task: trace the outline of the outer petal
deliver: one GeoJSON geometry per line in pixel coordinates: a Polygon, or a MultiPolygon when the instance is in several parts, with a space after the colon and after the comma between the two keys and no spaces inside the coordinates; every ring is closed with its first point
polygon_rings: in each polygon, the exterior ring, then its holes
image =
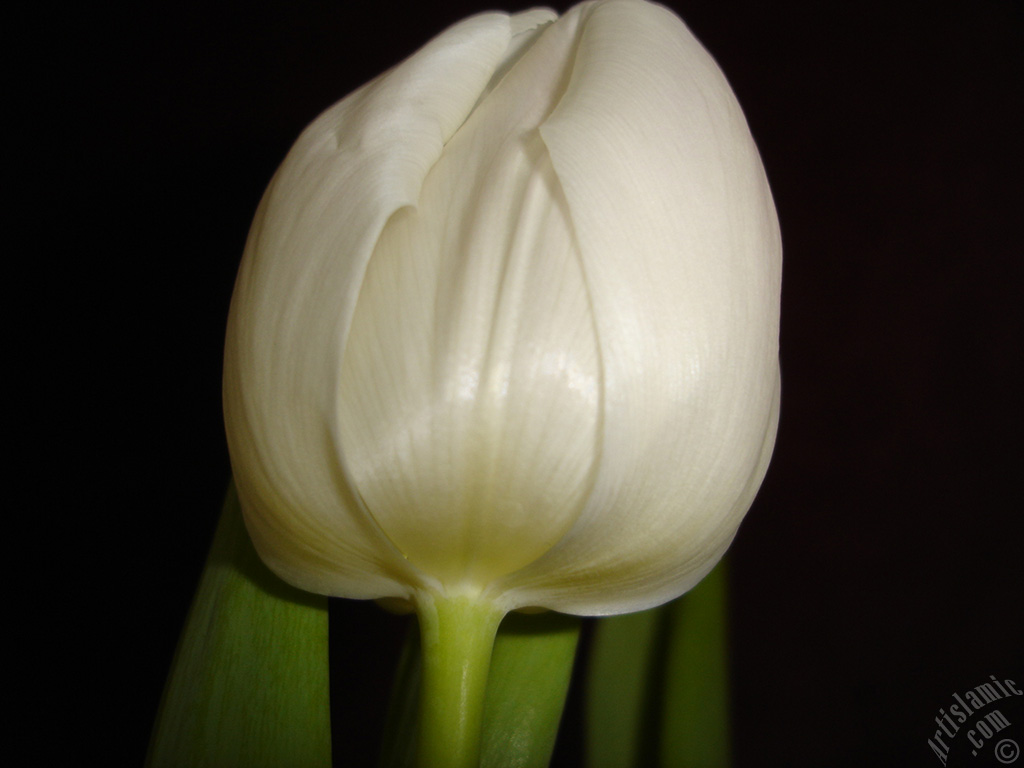
{"type": "Polygon", "coordinates": [[[230,311],[225,355],[224,404],[229,448],[249,531],[264,561],[288,582],[315,592],[363,598],[406,594],[419,577],[393,548],[352,491],[344,460],[331,433],[344,346],[366,265],[385,222],[401,207],[415,205],[425,176],[441,154],[444,144],[464,121],[507,56],[511,37],[509,18],[503,14],[488,14],[468,19],[446,31],[405,62],[336,104],[305,130],[274,177],[260,205],[246,247],[230,311]]]}
{"type": "Polygon", "coordinates": [[[452,138],[425,180],[419,206],[398,212],[387,224],[368,267],[344,358],[339,400],[339,434],[356,488],[383,530],[410,561],[439,580],[446,590],[481,591],[496,579],[532,562],[556,543],[575,521],[589,493],[596,461],[600,410],[600,370],[595,328],[568,209],[537,127],[551,112],[563,92],[575,50],[576,26],[564,19],[542,31],[452,138]]]}
{"type": "Polygon", "coordinates": [[[760,483],[774,441],[778,390],[777,352],[781,251],[777,220],[759,157],[737,102],[718,67],[677,17],[662,7],[632,0],[612,0],[589,7],[571,81],[558,109],[540,129],[571,211],[596,320],[605,384],[603,452],[594,490],[575,525],[548,554],[502,583],[518,605],[538,605],[570,613],[597,614],[637,610],[666,601],[685,591],[710,569],[728,546],[760,483]]]}

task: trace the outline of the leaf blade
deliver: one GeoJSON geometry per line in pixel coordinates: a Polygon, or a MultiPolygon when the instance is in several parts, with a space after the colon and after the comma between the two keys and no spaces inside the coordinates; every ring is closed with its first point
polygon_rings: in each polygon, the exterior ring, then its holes
{"type": "Polygon", "coordinates": [[[230,485],[208,558],[176,651],[157,716],[146,764],[150,768],[173,768],[185,765],[203,768],[327,768],[331,763],[327,637],[327,599],[296,590],[278,579],[260,561],[245,530],[234,484],[230,485]]]}
{"type": "Polygon", "coordinates": [[[697,587],[681,599],[669,604],[669,628],[666,659],[664,665],[665,681],[660,740],[660,764],[666,768],[684,766],[691,768],[727,768],[730,762],[729,695],[727,640],[727,568],[723,560],[697,587]]]}
{"type": "Polygon", "coordinates": [[[598,620],[588,669],[586,703],[586,768],[646,768],[654,764],[670,768],[726,768],[730,763],[727,650],[727,575],[724,560],[695,588],[674,602],[643,612],[598,620]]]}
{"type": "Polygon", "coordinates": [[[531,614],[510,614],[503,622],[496,639],[485,702],[481,766],[485,768],[547,768],[553,751],[571,678],[581,625],[580,618],[555,613],[531,614]]]}
{"type": "Polygon", "coordinates": [[[638,768],[642,765],[645,733],[645,714],[650,711],[653,695],[649,672],[655,660],[661,609],[654,609],[637,613],[598,619],[589,661],[585,710],[585,733],[586,765],[590,768],[638,768]]]}

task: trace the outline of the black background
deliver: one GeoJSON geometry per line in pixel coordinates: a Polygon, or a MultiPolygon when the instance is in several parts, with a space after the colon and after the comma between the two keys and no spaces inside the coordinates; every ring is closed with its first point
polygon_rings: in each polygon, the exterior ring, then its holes
{"type": "MultiPolygon", "coordinates": [[[[778,207],[785,249],[782,334],[783,414],[773,466],[732,550],[732,663],[737,766],[936,765],[926,742],[950,696],[996,676],[1022,681],[1022,374],[1021,54],[1024,25],[1019,3],[992,0],[949,6],[922,3],[680,2],[671,3],[719,62],[739,97],[759,145],[778,207]]],[[[28,622],[42,627],[27,643],[56,674],[26,693],[50,737],[36,745],[75,763],[95,754],[108,765],[139,765],[171,655],[208,546],[229,472],[220,414],[219,384],[222,337],[232,282],[251,217],[265,184],[301,129],[322,110],[465,15],[492,7],[482,1],[436,3],[151,4],[135,10],[99,12],[48,6],[12,24],[19,40],[8,75],[16,107],[8,119],[20,136],[9,152],[18,181],[13,223],[27,237],[11,259],[39,269],[12,285],[36,312],[12,325],[19,371],[28,374],[27,413],[45,477],[33,481],[29,518],[41,523],[12,592],[29,595],[28,622]]],[[[366,604],[342,608],[353,632],[367,699],[348,703],[349,738],[371,741],[403,623],[366,604]]],[[[570,719],[558,763],[572,766],[578,742],[570,719]]]]}

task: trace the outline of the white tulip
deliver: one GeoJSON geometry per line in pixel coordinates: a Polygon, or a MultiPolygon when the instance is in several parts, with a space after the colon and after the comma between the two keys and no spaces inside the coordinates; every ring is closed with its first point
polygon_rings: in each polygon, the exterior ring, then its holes
{"type": "Polygon", "coordinates": [[[778,410],[778,339],[781,251],[776,215],[762,165],[738,103],[719,68],[679,19],[663,7],[637,0],[608,0],[578,5],[559,18],[549,10],[477,15],[453,26],[407,60],[329,108],[304,131],[275,175],[256,213],[235,288],[227,335],[223,399],[231,458],[249,532],[263,560],[286,581],[313,592],[353,598],[399,598],[420,606],[458,596],[505,611],[532,606],[585,615],[631,612],[665,602],[696,585],[727,549],[763,478],[774,442],[778,410]]]}

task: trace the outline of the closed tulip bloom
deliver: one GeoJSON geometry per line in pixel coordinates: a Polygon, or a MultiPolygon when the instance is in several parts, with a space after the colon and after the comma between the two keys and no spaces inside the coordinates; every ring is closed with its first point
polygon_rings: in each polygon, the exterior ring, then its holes
{"type": "Polygon", "coordinates": [[[248,529],[263,561],[286,581],[313,592],[352,598],[399,598],[418,606],[457,596],[507,610],[536,606],[585,616],[635,611],[673,599],[700,581],[727,549],[763,478],[774,442],[779,402],[778,341],[781,251],[776,215],[760,159],[735,96],[712,58],[671,11],[639,0],[602,0],[577,6],[559,18],[549,10],[481,14],[454,25],[408,59],[329,108],[301,134],[262,198],[249,236],[232,300],[226,345],[224,403],[231,459],[248,529]]]}

